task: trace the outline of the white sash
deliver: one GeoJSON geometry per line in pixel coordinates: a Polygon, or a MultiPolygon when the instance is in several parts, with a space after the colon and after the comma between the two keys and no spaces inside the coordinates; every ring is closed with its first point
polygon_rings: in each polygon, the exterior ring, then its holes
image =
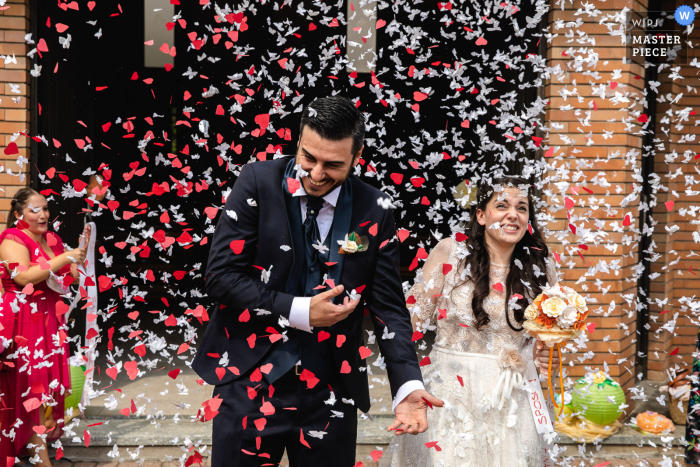
{"type": "Polygon", "coordinates": [[[554,432],[554,419],[551,414],[555,413],[552,403],[549,399],[545,399],[541,387],[538,374],[533,359],[533,349],[535,340],[531,338],[531,342],[524,349],[528,372],[526,385],[531,389],[528,399],[535,424],[539,435],[541,452],[542,467],[552,467],[554,464],[550,456],[549,452],[553,446],[552,442],[548,440],[548,435],[554,432]]]}
{"type": "MultiPolygon", "coordinates": [[[[89,400],[88,396],[92,389],[95,358],[95,349],[99,335],[99,329],[96,319],[90,322],[86,319],[88,314],[97,314],[98,309],[97,304],[97,280],[95,272],[95,255],[94,251],[97,235],[95,222],[91,222],[85,225],[90,227],[90,242],[87,250],[85,262],[86,266],[78,263],[79,275],[79,286],[85,288],[87,295],[87,303],[90,305],[86,308],[85,319],[85,327],[86,337],[91,328],[98,332],[98,336],[89,340],[85,339],[84,346],[86,347],[85,356],[87,360],[86,364],[86,370],[85,381],[82,394],[81,403],[84,406],[89,405],[89,400]],[[90,277],[95,285],[85,286],[86,277],[90,277]]],[[[66,314],[66,320],[68,320],[69,315],[79,302],[81,296],[79,290],[71,302],[69,310],[66,314]]],[[[85,248],[85,237],[81,237],[79,248],[85,248]]]]}
{"type": "Polygon", "coordinates": [[[528,380],[526,384],[532,389],[529,395],[530,408],[534,419],[538,434],[550,433],[554,431],[554,421],[549,410],[542,391],[537,371],[533,359],[533,355],[534,339],[533,342],[526,346],[525,350],[527,362],[528,380]]]}

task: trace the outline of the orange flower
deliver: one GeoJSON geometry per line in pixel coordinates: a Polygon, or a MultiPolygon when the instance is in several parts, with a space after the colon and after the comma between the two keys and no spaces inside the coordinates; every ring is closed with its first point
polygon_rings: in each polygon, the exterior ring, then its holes
{"type": "Polygon", "coordinates": [[[533,305],[539,310],[542,310],[542,302],[543,302],[549,298],[546,294],[542,293],[533,301],[533,305]]]}
{"type": "Polygon", "coordinates": [[[546,315],[543,313],[541,313],[536,320],[536,323],[547,328],[547,329],[551,329],[552,325],[556,322],[556,318],[551,318],[546,315]]]}
{"type": "Polygon", "coordinates": [[[581,314],[579,318],[573,326],[573,330],[579,331],[584,329],[586,325],[586,319],[589,313],[589,311],[584,312],[586,313],[581,314]]]}

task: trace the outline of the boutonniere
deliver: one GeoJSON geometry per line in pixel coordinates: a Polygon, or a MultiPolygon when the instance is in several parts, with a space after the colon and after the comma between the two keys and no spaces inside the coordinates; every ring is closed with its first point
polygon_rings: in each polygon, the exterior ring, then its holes
{"type": "Polygon", "coordinates": [[[338,244],[340,245],[339,254],[350,254],[367,251],[369,241],[366,236],[358,236],[355,232],[351,232],[353,233],[346,234],[344,240],[338,240],[338,244]]]}

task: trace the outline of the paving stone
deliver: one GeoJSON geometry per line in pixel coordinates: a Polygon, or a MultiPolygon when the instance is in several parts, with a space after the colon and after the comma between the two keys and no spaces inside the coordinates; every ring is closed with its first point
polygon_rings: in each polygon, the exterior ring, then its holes
{"type": "MultiPolygon", "coordinates": [[[[163,465],[162,462],[156,462],[150,461],[148,462],[144,462],[141,467],[160,467],[163,465]]],[[[136,462],[123,462],[118,464],[118,467],[137,467],[140,465],[136,462]]],[[[102,467],[102,464],[98,464],[98,467],[102,467]]]]}

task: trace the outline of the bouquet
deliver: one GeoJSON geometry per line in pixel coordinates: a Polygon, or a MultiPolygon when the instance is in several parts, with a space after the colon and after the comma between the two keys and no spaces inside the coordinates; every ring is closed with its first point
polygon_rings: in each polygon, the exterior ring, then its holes
{"type": "MultiPolygon", "coordinates": [[[[525,321],[523,325],[529,334],[545,343],[550,349],[548,378],[550,378],[553,353],[555,346],[559,354],[560,366],[560,384],[563,392],[563,377],[561,361],[561,349],[560,344],[565,341],[574,339],[581,335],[586,326],[586,319],[588,315],[588,309],[584,298],[571,288],[556,285],[543,291],[526,309],[524,313],[525,321]]],[[[555,407],[560,408],[554,398],[551,382],[548,382],[550,397],[555,407]]],[[[560,410],[560,416],[563,409],[563,403],[560,410]]]]}

